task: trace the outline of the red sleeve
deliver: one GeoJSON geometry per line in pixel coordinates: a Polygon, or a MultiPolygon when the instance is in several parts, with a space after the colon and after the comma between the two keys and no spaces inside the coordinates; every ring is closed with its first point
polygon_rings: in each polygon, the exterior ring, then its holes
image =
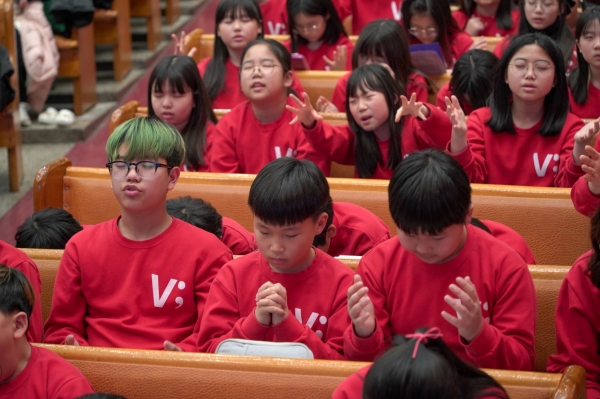
{"type": "Polygon", "coordinates": [[[235,221],[226,217],[222,217],[223,227],[222,241],[232,251],[233,255],[244,255],[253,252],[256,248],[254,235],[245,229],[245,228],[235,221]]]}
{"type": "Polygon", "coordinates": [[[350,2],[350,0],[333,0],[334,5],[339,16],[342,22],[343,22],[345,18],[346,18],[352,14],[350,2]]]}
{"type": "Polygon", "coordinates": [[[201,76],[203,77],[208,65],[208,64],[212,58],[213,57],[208,57],[210,58],[206,58],[200,61],[198,65],[198,69],[201,76]]]}
{"type": "Polygon", "coordinates": [[[85,395],[94,393],[94,391],[90,384],[84,376],[80,374],[80,376],[70,379],[63,383],[53,394],[52,399],[71,399],[80,397],[85,395]]]}
{"type": "Polygon", "coordinates": [[[408,76],[407,90],[407,94],[409,98],[414,92],[416,95],[416,100],[420,102],[426,103],[428,100],[428,87],[427,82],[424,76],[415,73],[408,76]]]}
{"type": "Polygon", "coordinates": [[[473,43],[473,39],[467,33],[463,32],[455,33],[451,43],[452,53],[453,56],[456,62],[462,55],[468,51],[473,43]]]}
{"type": "Polygon", "coordinates": [[[419,150],[430,148],[435,148],[443,150],[451,137],[452,125],[448,116],[438,108],[430,104],[425,104],[431,113],[426,120],[422,120],[419,118],[410,118],[411,124],[416,138],[420,145],[419,150]]]}
{"type": "Polygon", "coordinates": [[[222,173],[240,173],[240,167],[236,149],[235,137],[238,132],[235,131],[236,126],[230,123],[230,114],[227,114],[221,119],[217,125],[216,132],[214,135],[214,141],[211,149],[210,164],[209,168],[211,172],[222,173]]]}
{"type": "Polygon", "coordinates": [[[453,12],[452,11],[452,16],[455,20],[460,30],[463,31],[465,30],[467,22],[468,22],[469,18],[463,10],[458,10],[453,12]]]}
{"type": "Polygon", "coordinates": [[[436,106],[440,108],[440,110],[445,111],[446,111],[446,108],[445,97],[451,98],[452,93],[449,88],[449,83],[446,83],[441,87],[436,96],[436,106]]]}
{"type": "Polygon", "coordinates": [[[479,112],[474,112],[467,119],[467,136],[468,144],[462,152],[458,154],[451,154],[450,149],[451,145],[448,141],[447,152],[457,160],[461,164],[468,175],[471,183],[483,183],[487,176],[487,170],[486,161],[484,156],[485,150],[484,131],[487,127],[481,117],[479,112]]]}
{"type": "Polygon", "coordinates": [[[354,165],[354,134],[350,129],[348,125],[336,126],[332,126],[325,122],[318,120],[314,128],[308,129],[303,126],[302,128],[305,136],[312,147],[323,156],[329,160],[342,164],[350,165],[354,165]]]}
{"type": "Polygon", "coordinates": [[[336,84],[332,97],[331,101],[337,108],[339,112],[346,112],[346,87],[347,79],[341,78],[336,84]]]}
{"type": "Polygon", "coordinates": [[[344,380],[335,390],[332,395],[332,399],[362,399],[362,392],[365,378],[371,366],[371,365],[365,367],[354,373],[344,380]]]}
{"type": "Polygon", "coordinates": [[[490,231],[492,235],[512,248],[520,255],[526,264],[531,265],[536,264],[534,256],[524,238],[517,232],[511,228],[501,223],[489,220],[480,220],[490,231]]]}
{"type": "Polygon", "coordinates": [[[575,183],[584,173],[581,166],[575,164],[573,157],[574,137],[577,132],[585,125],[581,119],[569,113],[567,117],[566,125],[563,127],[563,131],[568,128],[567,135],[560,154],[559,170],[554,180],[554,186],[571,188],[575,183]]]}
{"type": "Polygon", "coordinates": [[[39,270],[32,260],[23,262],[13,267],[23,273],[29,280],[36,297],[33,310],[29,319],[29,325],[27,333],[28,341],[31,342],[42,342],[43,331],[41,305],[41,280],[39,270]]]}
{"type": "Polygon", "coordinates": [[[78,248],[68,243],[61,260],[58,270],[55,282],[50,315],[45,325],[45,333],[44,342],[54,344],[63,344],[67,335],[72,334],[81,346],[88,346],[85,325],[85,316],[87,312],[87,303],[82,291],[81,271],[79,265],[78,248]]]}
{"type": "Polygon", "coordinates": [[[589,188],[588,183],[582,175],[573,186],[571,190],[571,198],[576,210],[583,215],[591,218],[600,205],[600,197],[594,195],[589,188]]]}

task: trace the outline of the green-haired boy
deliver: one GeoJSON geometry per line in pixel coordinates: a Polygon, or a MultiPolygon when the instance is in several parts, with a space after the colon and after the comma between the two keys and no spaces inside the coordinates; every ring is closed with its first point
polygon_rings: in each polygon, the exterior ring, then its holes
{"type": "Polygon", "coordinates": [[[177,130],[155,118],[136,118],[119,126],[109,139],[106,146],[112,189],[121,207],[121,215],[113,220],[96,225],[75,235],[67,245],[57,274],[50,317],[45,326],[45,342],[110,347],[183,350],[195,351],[200,320],[211,282],[222,265],[233,258],[231,252],[216,236],[169,216],[166,211],[166,194],[176,186],[185,153],[185,144],[177,130]]]}

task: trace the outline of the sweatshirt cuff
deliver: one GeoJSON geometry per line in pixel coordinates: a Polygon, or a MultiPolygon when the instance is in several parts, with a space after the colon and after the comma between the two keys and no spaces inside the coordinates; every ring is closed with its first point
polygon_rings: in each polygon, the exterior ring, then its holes
{"type": "Polygon", "coordinates": [[[288,310],[288,316],[279,324],[272,327],[277,342],[295,342],[301,337],[304,332],[304,326],[300,324],[296,318],[288,310]]]}
{"type": "Polygon", "coordinates": [[[302,126],[303,131],[307,134],[312,134],[316,131],[322,128],[322,125],[323,121],[321,120],[317,120],[314,122],[316,122],[312,128],[308,128],[304,126],[301,122],[297,122],[302,126]]]}
{"type": "Polygon", "coordinates": [[[567,170],[570,174],[580,176],[585,174],[585,173],[581,167],[581,165],[577,165],[573,159],[573,156],[571,155],[568,162],[567,163],[566,168],[567,170]]]}
{"type": "Polygon", "coordinates": [[[473,358],[479,358],[491,353],[495,345],[496,334],[493,328],[485,321],[483,327],[480,333],[469,343],[465,343],[467,342],[463,338],[459,336],[460,343],[465,349],[469,356],[473,358]]]}
{"type": "Polygon", "coordinates": [[[456,160],[464,167],[464,166],[469,165],[472,160],[472,155],[469,148],[469,143],[460,153],[456,154],[451,153],[451,141],[448,141],[448,143],[446,147],[446,152],[456,160]]]}
{"type": "Polygon", "coordinates": [[[368,337],[364,338],[360,337],[355,333],[353,323],[349,327],[352,344],[359,352],[364,353],[371,353],[377,350],[380,345],[382,339],[381,335],[381,331],[377,326],[373,333],[368,337]]]}
{"type": "Polygon", "coordinates": [[[262,341],[266,340],[266,336],[268,332],[271,327],[262,325],[256,318],[254,308],[250,315],[243,320],[241,324],[241,329],[245,337],[252,340],[258,340],[262,341]]]}

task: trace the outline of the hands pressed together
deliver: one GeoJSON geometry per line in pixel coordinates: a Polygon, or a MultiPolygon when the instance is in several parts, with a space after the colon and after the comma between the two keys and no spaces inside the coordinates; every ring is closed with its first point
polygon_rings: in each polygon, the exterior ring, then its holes
{"type": "Polygon", "coordinates": [[[275,284],[267,282],[258,289],[256,296],[256,302],[255,315],[257,320],[263,325],[267,326],[271,325],[275,326],[278,325],[286,319],[289,313],[289,310],[287,304],[287,293],[285,288],[279,283],[275,284]]]}

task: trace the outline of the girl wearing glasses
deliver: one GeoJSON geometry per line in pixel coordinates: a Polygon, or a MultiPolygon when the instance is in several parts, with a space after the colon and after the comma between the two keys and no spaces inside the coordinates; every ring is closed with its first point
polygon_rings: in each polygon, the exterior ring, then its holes
{"type": "Polygon", "coordinates": [[[451,14],[458,24],[459,28],[471,36],[491,36],[502,37],[517,33],[520,13],[519,10],[514,7],[511,0],[459,0],[460,9],[451,14]]]}
{"type": "Polygon", "coordinates": [[[591,123],[585,126],[579,118],[568,112],[567,85],[562,55],[557,44],[545,34],[536,33],[518,36],[511,42],[500,61],[488,107],[481,108],[471,113],[467,121],[456,97],[446,99],[447,111],[453,123],[452,135],[448,150],[463,166],[473,183],[507,184],[512,185],[571,187],[584,172],[581,167],[580,155],[585,154],[585,146],[599,129],[598,124],[591,123]]]}
{"type": "Polygon", "coordinates": [[[239,77],[241,89],[248,100],[234,108],[219,121],[211,153],[210,172],[257,174],[267,163],[284,156],[290,156],[300,159],[309,159],[319,166],[327,176],[330,170],[330,163],[314,151],[304,136],[299,125],[289,125],[295,115],[286,108],[289,93],[296,93],[291,88],[294,77],[291,66],[291,55],[281,43],[271,39],[258,39],[248,44],[241,57],[241,65],[239,77]]]}
{"type": "Polygon", "coordinates": [[[409,39],[410,45],[414,44],[438,42],[440,46],[448,68],[453,68],[455,62],[467,51],[472,48],[485,48],[486,45],[485,40],[481,39],[474,43],[472,39],[467,33],[460,31],[456,22],[452,17],[451,13],[450,6],[447,0],[404,0],[402,4],[403,25],[409,39]]]}
{"type": "Polygon", "coordinates": [[[331,0],[288,0],[287,5],[289,20],[289,26],[292,33],[291,42],[285,42],[286,47],[292,52],[302,54],[306,59],[311,70],[352,70],[351,57],[347,56],[352,53],[353,46],[346,34],[342,23],[331,0]]]}

